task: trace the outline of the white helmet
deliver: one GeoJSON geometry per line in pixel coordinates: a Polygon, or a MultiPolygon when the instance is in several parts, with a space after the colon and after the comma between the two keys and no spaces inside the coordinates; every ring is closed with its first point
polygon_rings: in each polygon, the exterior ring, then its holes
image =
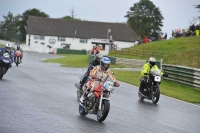
{"type": "Polygon", "coordinates": [[[10,45],[12,44],[7,43],[5,46],[5,50],[8,52],[10,52],[12,46],[10,45]]]}
{"type": "Polygon", "coordinates": [[[153,66],[155,65],[156,61],[157,60],[153,57],[150,57],[149,60],[150,65],[153,66]]]}

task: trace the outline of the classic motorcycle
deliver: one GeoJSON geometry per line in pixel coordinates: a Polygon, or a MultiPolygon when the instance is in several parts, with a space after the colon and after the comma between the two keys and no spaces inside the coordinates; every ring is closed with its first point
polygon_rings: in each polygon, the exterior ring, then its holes
{"type": "Polygon", "coordinates": [[[143,87],[143,93],[142,93],[138,91],[138,95],[140,100],[146,99],[151,100],[152,100],[152,102],[156,104],[159,100],[160,96],[160,91],[159,86],[161,82],[161,73],[159,69],[152,69],[148,75],[149,75],[149,79],[148,77],[146,84],[144,89],[143,87]]]}
{"type": "Polygon", "coordinates": [[[11,62],[10,55],[11,54],[5,53],[0,57],[0,78],[1,80],[6,72],[6,69],[10,66],[11,62]]]}
{"type": "MultiPolygon", "coordinates": [[[[92,78],[90,77],[88,80],[92,79],[97,81],[100,83],[96,86],[95,87],[93,92],[91,92],[89,91],[86,95],[85,99],[83,103],[79,102],[79,112],[80,115],[85,116],[89,113],[92,114],[97,115],[97,119],[99,122],[103,122],[106,118],[109,112],[110,108],[110,99],[109,99],[114,90],[114,86],[115,86],[113,82],[108,80],[107,80],[103,83],[104,82],[100,79],[92,78]],[[103,84],[103,85],[101,84],[102,82],[103,84]]],[[[77,96],[78,102],[80,98],[83,95],[87,88],[88,89],[90,87],[89,84],[90,81],[86,83],[86,84],[83,88],[83,90],[77,90],[77,96]]],[[[79,84],[75,84],[75,85],[78,89],[77,85],[79,84]]]]}
{"type": "Polygon", "coordinates": [[[20,63],[20,59],[23,55],[21,51],[20,50],[16,50],[18,51],[15,51],[14,56],[14,60],[17,67],[20,63]]]}

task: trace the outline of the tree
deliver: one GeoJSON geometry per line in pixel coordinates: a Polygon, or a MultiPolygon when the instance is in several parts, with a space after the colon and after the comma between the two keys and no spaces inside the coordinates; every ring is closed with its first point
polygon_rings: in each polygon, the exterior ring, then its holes
{"type": "Polygon", "coordinates": [[[28,16],[32,16],[43,17],[48,17],[50,16],[45,13],[35,8],[27,10],[21,15],[21,20],[19,26],[20,26],[19,29],[22,34],[22,41],[25,41],[26,37],[26,31],[25,27],[27,26],[28,16]]]}
{"type": "Polygon", "coordinates": [[[66,19],[70,20],[75,19],[70,16],[65,16],[63,17],[62,18],[62,19],[66,19]]]}
{"type": "MultiPolygon", "coordinates": [[[[200,10],[200,5],[195,5],[195,8],[199,8],[200,10]]],[[[200,12],[200,11],[199,10],[199,12],[200,12]]],[[[200,16],[199,17],[200,19],[200,16]]]]}
{"type": "Polygon", "coordinates": [[[0,38],[5,40],[9,40],[13,39],[17,37],[17,34],[19,34],[19,27],[20,15],[18,15],[14,16],[11,12],[8,12],[7,16],[3,16],[4,20],[5,21],[1,21],[0,26],[0,38]]]}
{"type": "Polygon", "coordinates": [[[131,7],[130,6],[130,11],[128,11],[126,16],[124,16],[128,19],[127,22],[130,26],[137,34],[143,38],[145,36],[150,36],[151,34],[156,32],[157,33],[161,31],[161,27],[163,26],[162,21],[164,19],[158,7],[157,7],[149,0],[141,0],[137,3],[133,3],[135,4],[131,7]]]}

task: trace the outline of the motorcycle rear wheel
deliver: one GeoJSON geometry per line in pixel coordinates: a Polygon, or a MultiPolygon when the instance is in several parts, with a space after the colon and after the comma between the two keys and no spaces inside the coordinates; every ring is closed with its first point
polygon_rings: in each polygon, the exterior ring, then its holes
{"type": "Polygon", "coordinates": [[[106,118],[109,112],[110,106],[110,102],[107,100],[102,100],[102,102],[101,111],[98,110],[97,113],[97,119],[99,122],[103,122],[106,118]]]}

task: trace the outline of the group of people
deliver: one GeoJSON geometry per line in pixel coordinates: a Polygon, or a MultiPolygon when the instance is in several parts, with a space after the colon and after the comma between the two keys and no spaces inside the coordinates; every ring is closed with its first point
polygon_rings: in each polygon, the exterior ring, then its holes
{"type": "MultiPolygon", "coordinates": [[[[79,89],[82,89],[87,80],[89,76],[94,77],[98,79],[101,79],[102,81],[106,81],[107,78],[109,78],[113,81],[115,86],[117,87],[121,86],[120,85],[115,78],[113,74],[109,69],[111,62],[109,58],[103,56],[102,54],[98,53],[96,56],[95,60],[94,60],[89,63],[89,66],[83,78],[80,82],[79,89]]],[[[145,84],[146,84],[148,79],[148,75],[145,75],[145,73],[149,73],[151,70],[152,69],[158,69],[157,65],[156,64],[156,60],[154,57],[150,57],[148,63],[144,64],[143,68],[141,72],[140,81],[141,81],[140,83],[139,92],[143,93],[143,89],[145,88],[145,84]]],[[[87,94],[92,91],[93,91],[95,86],[98,85],[99,82],[93,80],[89,83],[90,87],[90,88],[86,90],[80,99],[80,102],[83,103],[87,94]]],[[[161,75],[166,77],[169,76],[165,73],[161,72],[161,75]]]]}
{"type": "Polygon", "coordinates": [[[181,30],[180,28],[173,30],[172,31],[172,38],[175,38],[185,36],[196,36],[194,35],[199,36],[200,34],[200,23],[199,21],[196,25],[194,24],[190,25],[189,28],[183,29],[181,30]]]}

